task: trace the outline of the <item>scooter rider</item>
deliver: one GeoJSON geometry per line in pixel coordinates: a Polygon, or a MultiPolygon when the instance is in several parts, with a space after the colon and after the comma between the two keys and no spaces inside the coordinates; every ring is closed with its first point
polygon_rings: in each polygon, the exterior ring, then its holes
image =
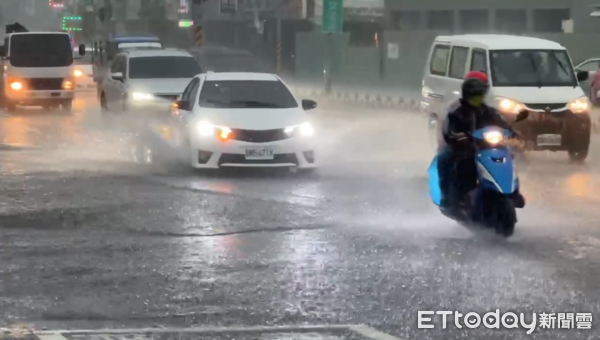
{"type": "MultiPolygon", "coordinates": [[[[470,137],[473,131],[489,126],[497,126],[508,130],[518,135],[496,110],[484,103],[489,86],[487,75],[482,72],[475,71],[467,74],[462,85],[462,96],[458,102],[451,106],[442,126],[442,134],[446,147],[440,150],[438,160],[438,167],[442,196],[441,207],[449,209],[452,213],[461,204],[465,195],[477,186],[477,169],[474,160],[476,151],[470,137]]],[[[524,206],[524,198],[520,193],[516,193],[515,207],[524,206]]]]}

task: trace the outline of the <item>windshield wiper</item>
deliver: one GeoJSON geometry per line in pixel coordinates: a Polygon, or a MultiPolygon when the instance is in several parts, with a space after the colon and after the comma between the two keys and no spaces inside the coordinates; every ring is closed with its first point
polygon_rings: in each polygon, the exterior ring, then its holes
{"type": "Polygon", "coordinates": [[[285,108],[281,106],[273,103],[272,103],[257,101],[253,101],[247,100],[249,101],[232,101],[229,103],[236,104],[240,104],[244,105],[260,107],[269,108],[285,108]]]}
{"type": "Polygon", "coordinates": [[[538,71],[538,69],[536,65],[534,57],[532,53],[528,53],[529,58],[532,66],[537,77],[537,82],[538,88],[540,88],[542,87],[542,83],[541,76],[538,71]]]}
{"type": "MultiPolygon", "coordinates": [[[[564,64],[562,62],[556,55],[554,52],[552,52],[550,53],[555,60],[558,64],[561,69],[568,75],[569,73],[566,68],[564,64]]],[[[574,84],[573,87],[574,88],[578,85],[574,84]]]]}

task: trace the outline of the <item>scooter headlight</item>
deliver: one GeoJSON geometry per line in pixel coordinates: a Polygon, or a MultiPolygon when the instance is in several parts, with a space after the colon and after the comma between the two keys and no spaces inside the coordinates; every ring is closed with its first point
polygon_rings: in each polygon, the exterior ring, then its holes
{"type": "Polygon", "coordinates": [[[502,133],[497,131],[488,131],[483,134],[484,140],[488,143],[494,145],[501,143],[503,141],[504,137],[502,133]]]}

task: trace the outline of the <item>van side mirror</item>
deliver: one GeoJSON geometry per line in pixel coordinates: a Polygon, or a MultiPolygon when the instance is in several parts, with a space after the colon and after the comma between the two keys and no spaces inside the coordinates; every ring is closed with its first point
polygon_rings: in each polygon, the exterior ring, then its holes
{"type": "Polygon", "coordinates": [[[580,83],[581,82],[588,80],[589,76],[589,72],[587,71],[578,71],[577,74],[577,79],[580,83]]]}
{"type": "Polygon", "coordinates": [[[524,110],[520,112],[519,113],[516,117],[515,122],[519,122],[527,119],[529,115],[529,111],[525,110],[524,110]]]}
{"type": "Polygon", "coordinates": [[[302,100],[302,106],[303,110],[307,111],[315,109],[317,107],[317,103],[316,102],[312,100],[311,100],[306,99],[302,100]]]}
{"type": "Polygon", "coordinates": [[[84,56],[86,53],[86,49],[85,44],[80,44],[78,48],[78,51],[80,56],[84,56]]]}

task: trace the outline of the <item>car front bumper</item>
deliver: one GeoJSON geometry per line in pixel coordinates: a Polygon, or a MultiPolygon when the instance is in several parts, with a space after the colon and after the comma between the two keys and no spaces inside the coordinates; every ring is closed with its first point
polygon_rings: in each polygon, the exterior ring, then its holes
{"type": "Polygon", "coordinates": [[[286,167],[309,168],[316,168],[315,145],[314,137],[298,137],[300,136],[274,142],[260,143],[255,143],[233,140],[222,141],[214,137],[203,137],[191,138],[190,158],[192,167],[197,168],[217,169],[223,167],[246,167],[250,168],[263,167],[286,167]],[[273,158],[261,159],[250,159],[246,158],[246,151],[250,149],[268,149],[273,151],[273,158]]]}
{"type": "Polygon", "coordinates": [[[589,147],[591,132],[591,118],[589,113],[575,114],[568,110],[558,112],[543,112],[531,111],[528,118],[525,120],[514,124],[515,128],[522,133],[524,140],[534,146],[535,150],[552,150],[556,151],[567,150],[578,150],[589,147]],[[560,144],[554,145],[538,145],[538,136],[543,135],[560,135],[560,144]]]}
{"type": "Polygon", "coordinates": [[[16,91],[5,91],[6,98],[10,101],[17,104],[26,105],[41,105],[46,103],[50,103],[63,102],[73,99],[75,95],[75,91],[71,90],[56,90],[16,91]]]}

